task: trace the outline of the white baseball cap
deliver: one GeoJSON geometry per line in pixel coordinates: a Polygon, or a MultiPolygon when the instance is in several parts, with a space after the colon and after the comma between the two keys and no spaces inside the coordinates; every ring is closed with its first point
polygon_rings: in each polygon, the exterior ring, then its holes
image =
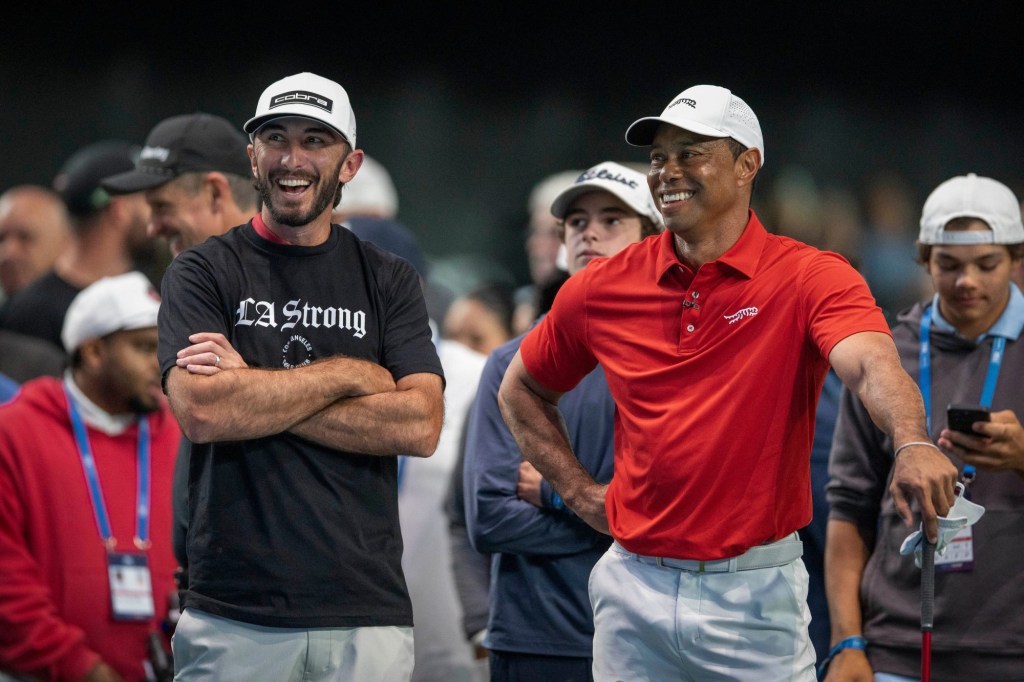
{"type": "Polygon", "coordinates": [[[343,136],[352,147],[356,148],[356,123],[347,92],[338,83],[308,72],[303,72],[277,81],[265,89],[259,99],[255,115],[244,124],[243,130],[251,136],[268,122],[278,118],[296,116],[317,120],[329,126],[343,136]]]}
{"type": "Polygon", "coordinates": [[[551,213],[560,220],[564,218],[573,201],[582,194],[595,191],[606,191],[621,199],[624,203],[637,213],[650,219],[657,225],[663,225],[663,219],[655,204],[647,183],[645,175],[618,163],[607,161],[594,166],[579,174],[574,183],[560,192],[554,199],[551,205],[551,213]]]}
{"type": "Polygon", "coordinates": [[[159,295],[145,275],[136,270],[122,275],[102,278],[79,292],[70,305],[65,316],[61,336],[66,351],[72,354],[84,341],[102,337],[114,332],[139,329],[157,326],[157,318],[160,302],[159,295]]]}
{"type": "Polygon", "coordinates": [[[741,99],[725,88],[712,85],[697,85],[684,90],[669,103],[660,116],[641,118],[631,124],[626,133],[626,141],[633,146],[651,146],[659,124],[666,123],[702,135],[721,138],[730,137],[747,147],[760,149],[762,168],[766,159],[762,132],[757,118],[752,109],[741,99]]]}
{"type": "Polygon", "coordinates": [[[920,223],[919,243],[924,244],[1011,244],[1024,243],[1024,227],[1022,221],[1020,204],[1012,191],[1005,185],[993,179],[970,173],[964,176],[957,176],[942,183],[931,193],[925,202],[920,223]],[[987,231],[970,231],[944,230],[947,223],[955,218],[976,218],[985,221],[991,229],[987,231]]]}

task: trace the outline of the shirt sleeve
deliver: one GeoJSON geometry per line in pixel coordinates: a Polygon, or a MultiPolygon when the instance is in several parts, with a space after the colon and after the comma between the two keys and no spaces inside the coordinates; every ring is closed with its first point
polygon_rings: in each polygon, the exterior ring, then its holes
{"type": "Polygon", "coordinates": [[[804,314],[808,320],[811,340],[819,349],[823,357],[827,358],[835,345],[851,335],[862,332],[879,332],[891,335],[890,329],[865,280],[846,260],[837,254],[829,252],[815,252],[803,270],[801,291],[804,314]]]}
{"type": "Polygon", "coordinates": [[[470,416],[466,444],[464,478],[467,525],[471,540],[477,551],[556,556],[574,554],[594,547],[596,534],[581,519],[568,512],[540,508],[516,497],[516,491],[522,455],[500,413],[497,402],[498,389],[514,350],[510,350],[499,357],[500,349],[489,357],[481,378],[476,399],[470,416]]]}
{"type": "Polygon", "coordinates": [[[165,272],[161,284],[161,303],[158,316],[158,357],[162,376],[166,378],[167,372],[175,366],[177,352],[191,344],[188,337],[192,334],[200,332],[220,332],[230,340],[233,311],[226,314],[216,281],[212,275],[210,263],[190,249],[175,258],[165,272]]]}
{"type": "Polygon", "coordinates": [[[382,365],[390,371],[395,380],[414,373],[432,373],[444,377],[437,350],[432,340],[427,310],[418,276],[413,268],[407,262],[395,259],[384,292],[387,309],[383,342],[382,365]]]}
{"type": "Polygon", "coordinates": [[[550,311],[525,337],[520,348],[521,359],[531,376],[549,389],[562,393],[567,392],[576,386],[597,364],[597,360],[591,349],[587,339],[587,269],[567,279],[559,290],[550,311]]]}

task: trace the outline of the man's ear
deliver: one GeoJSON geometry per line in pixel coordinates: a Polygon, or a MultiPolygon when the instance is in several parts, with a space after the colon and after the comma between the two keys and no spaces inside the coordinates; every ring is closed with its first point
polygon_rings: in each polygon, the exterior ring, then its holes
{"type": "Polygon", "coordinates": [[[364,158],[364,152],[360,149],[354,149],[349,152],[341,166],[338,180],[342,183],[347,183],[354,177],[361,166],[364,158]]]}
{"type": "Polygon", "coordinates": [[[220,172],[213,171],[206,173],[204,179],[204,185],[209,195],[212,212],[219,213],[223,211],[227,200],[230,195],[230,187],[226,177],[220,172]]]}
{"type": "Polygon", "coordinates": [[[761,154],[759,149],[755,148],[748,148],[742,152],[736,160],[735,164],[737,178],[741,185],[752,184],[755,177],[761,166],[761,154]]]}
{"type": "Polygon", "coordinates": [[[94,338],[85,341],[80,344],[78,351],[80,358],[80,366],[85,369],[92,370],[99,367],[102,363],[103,349],[103,340],[98,338],[94,338]]]}

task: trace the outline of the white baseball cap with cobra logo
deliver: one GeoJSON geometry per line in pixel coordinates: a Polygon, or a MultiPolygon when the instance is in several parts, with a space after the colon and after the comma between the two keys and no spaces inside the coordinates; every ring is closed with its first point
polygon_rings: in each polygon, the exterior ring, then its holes
{"type": "Polygon", "coordinates": [[[345,138],[352,148],[356,148],[356,121],[347,92],[338,83],[309,72],[303,72],[277,81],[265,89],[259,99],[255,115],[244,124],[243,130],[252,136],[265,124],[275,119],[294,116],[312,119],[326,124],[345,138]]]}

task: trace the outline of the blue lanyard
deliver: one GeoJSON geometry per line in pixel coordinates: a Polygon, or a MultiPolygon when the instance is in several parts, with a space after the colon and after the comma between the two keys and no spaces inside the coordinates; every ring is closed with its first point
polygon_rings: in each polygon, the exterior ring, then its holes
{"type": "MultiPolygon", "coordinates": [[[[928,432],[931,433],[931,371],[930,348],[930,332],[934,308],[930,306],[925,310],[921,320],[920,339],[920,373],[919,383],[924,402],[928,432]]],[[[991,408],[1006,343],[1006,338],[1002,336],[994,336],[991,353],[980,403],[984,407],[991,408]]]]}
{"type": "MultiPolygon", "coordinates": [[[[91,450],[85,425],[70,393],[65,389],[70,419],[93,507],[94,517],[103,543],[111,551],[116,545],[116,540],[112,533],[102,493],[96,465],[91,450]]],[[[138,421],[137,474],[137,493],[135,546],[141,550],[147,549],[149,545],[148,533],[149,529],[150,467],[151,456],[150,445],[149,423],[146,417],[140,416],[138,421]]]]}

